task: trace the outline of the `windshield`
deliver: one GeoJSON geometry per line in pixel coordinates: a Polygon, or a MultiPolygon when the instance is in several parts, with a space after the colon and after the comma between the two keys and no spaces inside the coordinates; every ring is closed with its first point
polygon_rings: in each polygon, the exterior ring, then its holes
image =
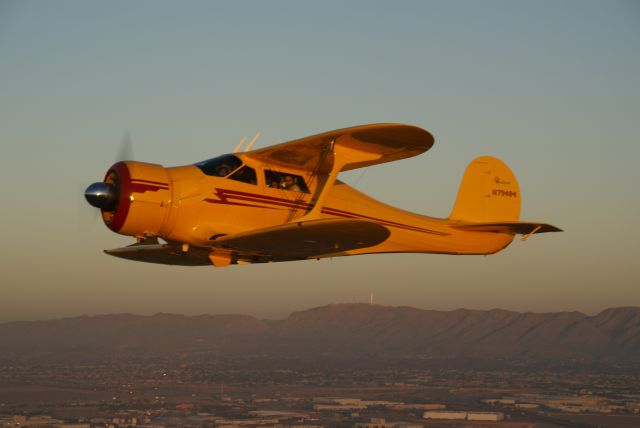
{"type": "Polygon", "coordinates": [[[196,163],[195,165],[202,170],[204,174],[211,176],[226,177],[242,165],[241,160],[235,156],[230,154],[229,154],[196,163]]]}

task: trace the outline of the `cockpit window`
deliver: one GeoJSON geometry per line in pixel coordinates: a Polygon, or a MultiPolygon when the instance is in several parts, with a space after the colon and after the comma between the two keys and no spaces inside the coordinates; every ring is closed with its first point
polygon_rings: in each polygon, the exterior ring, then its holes
{"type": "Polygon", "coordinates": [[[225,177],[240,167],[242,163],[240,159],[233,155],[227,154],[211,159],[196,163],[195,165],[203,171],[203,173],[210,176],[225,177]]]}
{"type": "Polygon", "coordinates": [[[230,176],[230,179],[235,180],[254,185],[257,184],[257,178],[256,173],[254,169],[246,165],[239,169],[230,176]]]}
{"type": "Polygon", "coordinates": [[[285,172],[280,172],[268,170],[265,170],[265,177],[266,187],[275,188],[298,192],[309,193],[308,188],[304,180],[301,176],[285,172]]]}

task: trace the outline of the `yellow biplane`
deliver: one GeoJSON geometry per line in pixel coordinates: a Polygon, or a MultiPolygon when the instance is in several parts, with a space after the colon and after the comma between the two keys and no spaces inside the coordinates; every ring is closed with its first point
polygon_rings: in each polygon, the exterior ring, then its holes
{"type": "Polygon", "coordinates": [[[156,164],[121,160],[109,168],[103,181],[91,184],[84,193],[90,205],[100,209],[103,221],[114,232],[135,237],[137,242],[126,247],[104,250],[107,254],[131,260],[174,265],[213,265],[219,267],[235,264],[273,262],[380,253],[493,254],[508,246],[518,233],[525,239],[536,233],[561,231],[552,225],[536,222],[519,222],[520,192],[515,176],[506,164],[493,157],[483,156],[473,160],[466,170],[453,210],[448,218],[440,219],[412,213],[381,203],[337,179],[340,172],[407,158],[423,153],[432,147],[434,140],[430,133],[418,127],[399,124],[373,124],[337,130],[255,150],[237,151],[191,165],[166,168],[156,164]]]}

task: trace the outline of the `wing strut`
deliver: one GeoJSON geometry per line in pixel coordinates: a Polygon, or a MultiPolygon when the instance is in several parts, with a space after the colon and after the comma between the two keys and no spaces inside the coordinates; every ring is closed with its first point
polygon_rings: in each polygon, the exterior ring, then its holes
{"type": "Polygon", "coordinates": [[[373,152],[365,153],[340,143],[340,138],[337,140],[332,140],[329,147],[329,153],[333,154],[331,161],[331,169],[329,173],[323,177],[324,180],[318,179],[318,188],[316,191],[317,196],[313,208],[305,215],[295,220],[295,222],[301,222],[321,219],[321,215],[327,195],[334,184],[340,172],[346,164],[352,163],[358,161],[372,161],[381,158],[381,154],[373,152]]]}

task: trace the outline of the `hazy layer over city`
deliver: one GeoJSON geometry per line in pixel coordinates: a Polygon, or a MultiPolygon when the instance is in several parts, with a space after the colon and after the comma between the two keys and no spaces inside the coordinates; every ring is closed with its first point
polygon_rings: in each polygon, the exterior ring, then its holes
{"type": "Polygon", "coordinates": [[[640,5],[634,1],[440,2],[165,2],[1,1],[0,6],[0,187],[4,244],[0,248],[0,322],[103,313],[240,313],[282,319],[292,310],[338,302],[368,301],[371,292],[378,303],[444,310],[458,308],[597,312],[607,307],[640,305],[638,250],[640,206],[638,195],[640,147],[640,5]],[[230,151],[243,136],[262,132],[256,148],[349,125],[395,121],[425,127],[437,141],[424,156],[347,173],[341,178],[379,200],[418,213],[446,218],[452,206],[464,168],[476,156],[488,154],[506,161],[519,179],[523,198],[522,219],[543,221],[562,227],[566,232],[533,237],[493,256],[382,255],[224,268],[188,268],[137,263],[109,257],[101,250],[129,244],[132,239],[109,232],[81,197],[85,186],[100,179],[115,159],[126,128],[133,138],[135,159],[169,166],[187,164],[230,151]]]}

